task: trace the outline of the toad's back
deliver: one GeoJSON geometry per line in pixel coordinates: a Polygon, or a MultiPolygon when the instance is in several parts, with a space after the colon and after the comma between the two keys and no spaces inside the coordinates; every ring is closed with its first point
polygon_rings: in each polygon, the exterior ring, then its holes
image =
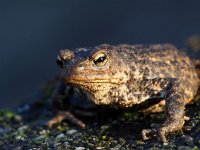
{"type": "Polygon", "coordinates": [[[127,64],[130,64],[132,77],[137,80],[147,79],[164,78],[173,78],[178,79],[181,83],[186,95],[187,102],[192,101],[190,100],[194,97],[199,86],[199,79],[194,65],[189,57],[182,52],[178,51],[175,46],[170,45],[166,44],[164,45],[151,45],[153,46],[135,45],[132,46],[128,45],[120,45],[120,48],[118,48],[118,52],[120,56],[127,64]]]}

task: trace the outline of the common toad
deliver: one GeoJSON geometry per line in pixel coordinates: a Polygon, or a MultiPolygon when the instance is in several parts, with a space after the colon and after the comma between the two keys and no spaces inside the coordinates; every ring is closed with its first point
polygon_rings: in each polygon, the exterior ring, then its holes
{"type": "MultiPolygon", "coordinates": [[[[197,92],[200,82],[194,63],[186,54],[177,50],[177,48],[170,44],[144,45],[125,45],[127,44],[113,46],[113,45],[104,44],[95,47],[87,48],[79,48],[71,50],[61,50],[56,61],[61,68],[61,82],[67,85],[78,88],[87,93],[86,95],[97,105],[108,105],[112,107],[122,107],[124,108],[136,106],[145,106],[144,112],[148,113],[153,112],[159,112],[165,110],[166,116],[165,122],[161,124],[159,128],[150,130],[144,129],[142,133],[144,139],[148,139],[147,133],[158,134],[163,142],[167,142],[166,134],[181,130],[184,124],[185,109],[185,105],[191,102],[197,92]]],[[[63,85],[57,88],[55,95],[62,93],[65,88],[63,85]]]]}

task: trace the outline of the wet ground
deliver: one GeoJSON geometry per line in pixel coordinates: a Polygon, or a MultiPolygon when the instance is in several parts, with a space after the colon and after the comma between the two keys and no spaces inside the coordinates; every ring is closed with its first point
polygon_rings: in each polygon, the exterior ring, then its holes
{"type": "Polygon", "coordinates": [[[186,115],[190,117],[190,120],[186,121],[183,131],[172,135],[168,135],[168,144],[163,144],[160,139],[156,137],[147,141],[143,141],[140,133],[143,128],[150,128],[155,126],[162,121],[164,117],[164,113],[152,114],[145,116],[140,112],[121,110],[114,110],[108,109],[100,111],[94,116],[89,117],[77,116],[77,117],[88,125],[83,129],[73,124],[66,120],[62,123],[55,126],[51,129],[47,128],[47,121],[57,114],[50,105],[49,100],[51,94],[54,86],[54,82],[50,82],[42,88],[40,98],[33,103],[32,104],[24,103],[15,110],[0,110],[0,149],[73,149],[79,150],[88,149],[148,149],[180,149],[178,150],[187,149],[192,149],[196,150],[200,148],[200,100],[199,96],[195,97],[197,101],[192,104],[187,106],[186,115]]]}

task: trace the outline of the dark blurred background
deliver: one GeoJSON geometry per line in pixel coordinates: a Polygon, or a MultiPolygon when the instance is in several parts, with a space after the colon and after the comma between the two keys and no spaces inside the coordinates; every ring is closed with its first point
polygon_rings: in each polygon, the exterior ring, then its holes
{"type": "Polygon", "coordinates": [[[180,48],[184,47],[185,40],[192,35],[196,34],[200,34],[200,1],[176,0],[154,0],[146,1],[140,0],[136,1],[132,0],[103,0],[99,1],[89,0],[62,0],[58,1],[52,0],[39,0],[29,1],[25,0],[13,1],[8,0],[0,2],[0,108],[11,107],[18,105],[22,101],[31,99],[38,91],[41,85],[55,76],[58,70],[55,61],[58,51],[63,48],[70,48],[92,46],[103,43],[109,43],[113,44],[126,43],[132,44],[137,43],[172,43],[180,48]]]}

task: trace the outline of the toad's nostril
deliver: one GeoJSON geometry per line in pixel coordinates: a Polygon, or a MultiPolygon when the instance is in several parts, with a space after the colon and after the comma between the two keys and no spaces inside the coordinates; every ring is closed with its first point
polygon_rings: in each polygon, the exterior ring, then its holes
{"type": "Polygon", "coordinates": [[[64,67],[64,63],[62,59],[61,59],[59,55],[58,56],[56,60],[57,65],[62,68],[64,67]]]}
{"type": "Polygon", "coordinates": [[[63,66],[64,66],[62,61],[57,59],[56,62],[59,67],[63,68],[63,66]]]}

